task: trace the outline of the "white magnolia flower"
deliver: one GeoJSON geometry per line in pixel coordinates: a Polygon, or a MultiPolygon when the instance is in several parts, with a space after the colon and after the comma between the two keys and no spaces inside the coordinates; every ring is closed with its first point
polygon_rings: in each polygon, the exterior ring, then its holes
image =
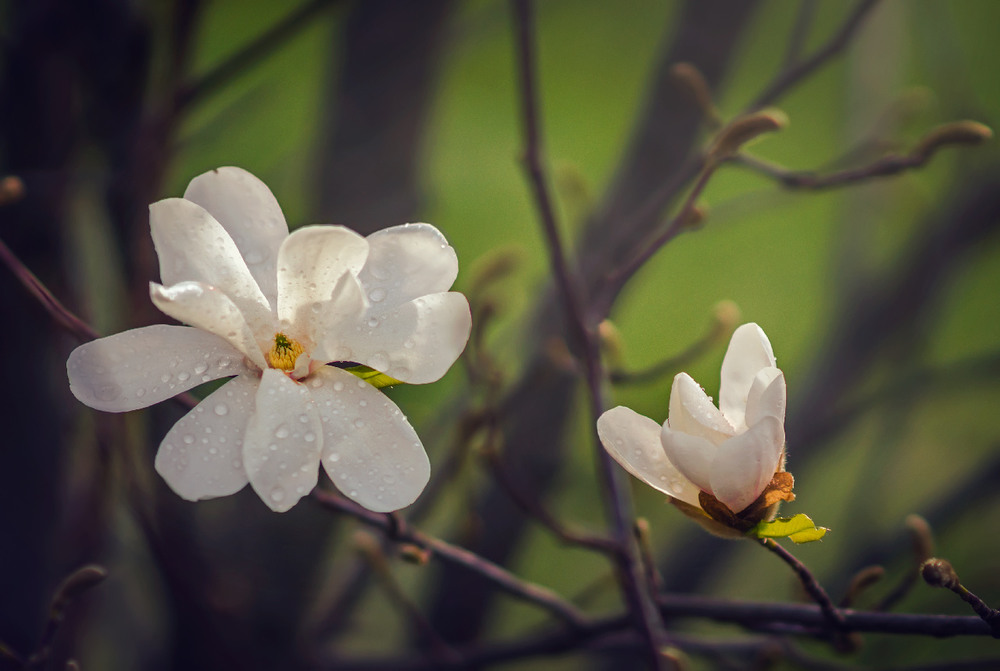
{"type": "Polygon", "coordinates": [[[343,493],[371,510],[385,512],[409,505],[429,480],[429,462],[418,437],[401,412],[384,394],[352,374],[326,363],[355,361],[409,384],[439,380],[463,350],[471,328],[470,310],[464,295],[448,291],[457,276],[457,256],[440,232],[429,224],[406,224],[363,237],[340,226],[308,226],[289,234],[281,209],[267,186],[240,168],[226,167],[195,177],[182,198],[169,198],[150,205],[150,223],[163,284],[150,283],[151,300],[166,314],[191,326],[156,325],[131,330],[82,345],[70,355],[67,366],[72,393],[83,403],[102,411],[121,412],[147,407],[210,380],[235,375],[177,422],[163,440],[154,462],[157,470],[177,494],[191,501],[228,495],[249,484],[273,511],[286,511],[317,484],[319,462],[343,493]]]}
{"type": "Polygon", "coordinates": [[[713,496],[735,513],[739,513],[756,501],[782,464],[785,437],[784,432],[786,389],[783,374],[777,367],[770,343],[760,327],[750,322],[735,330],[722,364],[719,408],[687,373],[680,373],[675,378],[671,390],[668,419],[661,427],[654,421],[622,406],[607,411],[598,420],[597,427],[603,446],[625,469],[651,486],[683,502],[700,508],[699,492],[703,491],[713,496]]]}

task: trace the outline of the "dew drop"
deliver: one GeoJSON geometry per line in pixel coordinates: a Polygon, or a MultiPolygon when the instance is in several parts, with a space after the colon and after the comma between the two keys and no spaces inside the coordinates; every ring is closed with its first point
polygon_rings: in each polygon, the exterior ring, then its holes
{"type": "Polygon", "coordinates": [[[376,287],[369,294],[369,298],[373,303],[377,303],[383,301],[386,297],[386,292],[384,289],[376,287]]]}
{"type": "Polygon", "coordinates": [[[160,376],[160,380],[163,384],[164,383],[168,382],[170,379],[170,375],[165,373],[160,376]]]}
{"type": "Polygon", "coordinates": [[[179,382],[185,382],[190,376],[190,374],[186,372],[182,372],[177,375],[179,382]]]}
{"type": "Polygon", "coordinates": [[[182,439],[184,443],[189,445],[194,443],[196,441],[195,440],[194,436],[190,434],[185,434],[182,439]]]}
{"type": "Polygon", "coordinates": [[[362,407],[366,407],[367,405],[367,401],[363,400],[360,400],[359,402],[359,406],[362,407]]]}
{"type": "Polygon", "coordinates": [[[358,418],[359,419],[355,419],[353,423],[356,428],[360,428],[364,427],[364,422],[362,419],[358,418]]]}
{"type": "Polygon", "coordinates": [[[368,363],[371,368],[381,371],[385,371],[388,367],[390,362],[387,354],[383,352],[376,352],[369,357],[368,363]]]}
{"type": "Polygon", "coordinates": [[[122,390],[120,386],[114,383],[94,385],[93,390],[94,394],[100,401],[113,401],[120,397],[122,390]]]}
{"type": "Polygon", "coordinates": [[[308,443],[310,443],[315,441],[315,434],[308,432],[303,437],[304,441],[308,443]]]}
{"type": "Polygon", "coordinates": [[[194,367],[194,374],[200,375],[206,372],[208,367],[205,363],[200,363],[194,367]]]}
{"type": "Polygon", "coordinates": [[[270,491],[270,496],[271,500],[276,503],[279,503],[284,500],[285,496],[284,490],[280,487],[276,487],[270,491]]]}
{"type": "Polygon", "coordinates": [[[215,414],[219,416],[223,416],[228,413],[229,409],[227,405],[223,403],[220,403],[215,406],[214,410],[215,414]]]}
{"type": "Polygon", "coordinates": [[[303,414],[299,416],[299,422],[304,424],[309,422],[309,418],[307,414],[303,414]]]}
{"type": "Polygon", "coordinates": [[[344,385],[342,382],[338,381],[334,383],[333,387],[335,391],[341,391],[344,389],[344,385]]]}
{"type": "Polygon", "coordinates": [[[271,443],[273,444],[270,444],[268,449],[273,452],[276,452],[278,448],[277,444],[271,443]]]}
{"type": "Polygon", "coordinates": [[[135,394],[136,398],[140,398],[144,396],[146,392],[144,388],[140,388],[135,391],[135,394]]]}
{"type": "Polygon", "coordinates": [[[340,455],[336,453],[331,453],[328,457],[328,461],[329,461],[334,463],[339,461],[340,459],[340,455]]]}
{"type": "Polygon", "coordinates": [[[414,341],[412,339],[408,339],[404,341],[403,346],[408,349],[412,349],[415,345],[414,341]]]}
{"type": "Polygon", "coordinates": [[[313,388],[319,388],[323,386],[323,382],[321,378],[318,377],[314,377],[309,380],[309,385],[313,388]]]}
{"type": "Polygon", "coordinates": [[[280,439],[287,438],[290,432],[287,426],[283,424],[275,431],[275,436],[280,439]]]}
{"type": "Polygon", "coordinates": [[[214,447],[211,447],[209,450],[209,454],[210,454],[214,455],[218,453],[218,449],[214,447]]]}

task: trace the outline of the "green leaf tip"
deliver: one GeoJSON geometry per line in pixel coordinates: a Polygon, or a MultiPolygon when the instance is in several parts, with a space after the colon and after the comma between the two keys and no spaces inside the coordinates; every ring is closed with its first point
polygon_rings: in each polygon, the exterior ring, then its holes
{"type": "Polygon", "coordinates": [[[349,367],[344,370],[369,383],[377,389],[381,389],[385,387],[399,385],[404,383],[381,372],[363,365],[349,367]]]}
{"type": "Polygon", "coordinates": [[[759,523],[746,534],[749,536],[762,539],[769,538],[789,538],[792,542],[799,544],[816,541],[824,537],[829,529],[823,527],[819,527],[806,515],[801,513],[789,518],[778,518],[770,522],[763,521],[759,523]]]}

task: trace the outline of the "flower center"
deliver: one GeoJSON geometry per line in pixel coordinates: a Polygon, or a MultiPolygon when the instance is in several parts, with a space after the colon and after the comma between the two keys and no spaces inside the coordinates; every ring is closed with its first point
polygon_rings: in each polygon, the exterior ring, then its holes
{"type": "Polygon", "coordinates": [[[281,332],[277,332],[274,337],[274,345],[265,355],[268,365],[273,368],[285,371],[291,371],[295,369],[296,360],[305,351],[302,344],[281,332]]]}

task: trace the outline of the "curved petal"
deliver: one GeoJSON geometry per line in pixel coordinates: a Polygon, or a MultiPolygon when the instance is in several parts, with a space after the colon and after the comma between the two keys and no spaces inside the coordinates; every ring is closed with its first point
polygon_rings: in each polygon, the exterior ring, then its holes
{"type": "Polygon", "coordinates": [[[374,311],[387,310],[423,295],[444,292],[451,288],[457,276],[458,270],[457,255],[440,231],[430,224],[414,223],[384,229],[367,236],[371,250],[367,261],[359,276],[374,311]]]}
{"type": "Polygon", "coordinates": [[[315,316],[310,316],[307,322],[311,331],[308,335],[313,341],[315,346],[313,358],[324,363],[336,361],[348,361],[357,362],[357,356],[348,344],[348,340],[357,340],[362,331],[362,318],[366,310],[367,300],[357,277],[350,273],[343,273],[334,287],[329,300],[313,308],[316,312],[315,316]]]}
{"type": "Polygon", "coordinates": [[[737,328],[734,332],[722,363],[719,406],[725,416],[734,427],[740,427],[744,423],[748,395],[756,374],[762,369],[776,366],[776,362],[770,342],[761,328],[756,323],[748,323],[737,328]]]}
{"type": "Polygon", "coordinates": [[[198,282],[189,281],[166,287],[150,282],[150,293],[152,301],[163,313],[180,321],[215,335],[226,340],[261,369],[266,367],[261,345],[256,340],[243,314],[233,302],[223,293],[214,287],[205,285],[198,282]]]}
{"type": "Polygon", "coordinates": [[[654,421],[624,406],[619,406],[602,413],[597,422],[597,429],[600,440],[607,451],[625,470],[657,490],[698,508],[698,487],[685,478],[667,458],[660,437],[661,426],[654,421]]]}
{"type": "Polygon", "coordinates": [[[155,468],[175,493],[185,499],[194,501],[229,495],[242,489],[248,481],[242,458],[242,445],[248,420],[253,410],[255,393],[260,380],[254,372],[239,376],[213,392],[175,424],[162,441],[155,459],[155,468]]]}
{"type": "Polygon", "coordinates": [[[466,298],[456,291],[419,297],[380,315],[369,312],[362,314],[356,327],[344,329],[338,335],[338,342],[352,351],[352,360],[383,372],[396,379],[413,384],[429,383],[441,378],[464,350],[471,330],[471,312],[466,298]]]}
{"type": "Polygon", "coordinates": [[[233,240],[261,291],[271,306],[275,306],[277,294],[276,271],[279,246],[288,234],[288,227],[278,202],[265,184],[249,172],[237,167],[222,167],[203,174],[192,180],[184,193],[184,199],[196,203],[209,212],[225,229],[233,240]]]}
{"type": "Polygon", "coordinates": [[[365,238],[342,226],[309,226],[297,230],[287,237],[279,249],[277,274],[278,286],[278,316],[284,322],[297,325],[310,323],[323,304],[329,301],[338,282],[345,274],[357,275],[367,258],[368,244],[365,238]]]}
{"type": "Polygon", "coordinates": [[[316,407],[322,419],[324,436],[322,463],[328,475],[342,493],[373,512],[390,512],[411,504],[424,489],[430,474],[430,463],[419,438],[404,416],[390,399],[367,383],[340,369],[325,367],[315,373],[307,383],[316,407]]]}
{"type": "Polygon", "coordinates": [[[253,330],[258,333],[264,325],[272,321],[272,307],[251,274],[239,250],[229,234],[215,218],[199,205],[185,199],[169,198],[150,205],[150,224],[153,241],[159,259],[161,280],[164,285],[168,286],[187,281],[196,281],[216,288],[228,296],[244,315],[253,330]]]}
{"type": "Polygon", "coordinates": [[[249,481],[262,500],[275,512],[286,512],[315,487],[318,479],[318,469],[323,439],[321,422],[306,387],[293,381],[280,371],[273,369],[265,369],[255,399],[255,408],[248,422],[243,447],[243,459],[249,481]]]}
{"type": "Polygon", "coordinates": [[[746,411],[746,422],[751,426],[755,425],[764,417],[772,417],[784,424],[786,404],[786,386],[783,374],[778,368],[765,368],[758,373],[754,380],[749,393],[746,411]]]}
{"type": "Polygon", "coordinates": [[[774,417],[765,417],[743,434],[738,435],[721,445],[711,467],[711,491],[716,498],[728,506],[733,512],[738,513],[754,502],[771,480],[778,467],[784,444],[784,432],[782,424],[774,417]]]}
{"type": "Polygon", "coordinates": [[[677,470],[701,490],[710,491],[712,465],[718,451],[718,447],[708,439],[673,430],[665,423],[661,428],[660,436],[662,448],[670,462],[675,466],[677,470]]]}
{"type": "Polygon", "coordinates": [[[123,412],[150,406],[213,379],[240,374],[247,371],[242,354],[218,336],[195,328],[171,325],[154,325],[126,331],[78,346],[67,359],[67,371],[71,391],[78,400],[93,408],[108,412],[123,412]]]}
{"type": "Polygon", "coordinates": [[[702,388],[686,373],[680,373],[675,376],[670,393],[668,424],[670,429],[709,440],[715,445],[719,445],[735,433],[733,428],[719,409],[715,406],[702,388]]]}

